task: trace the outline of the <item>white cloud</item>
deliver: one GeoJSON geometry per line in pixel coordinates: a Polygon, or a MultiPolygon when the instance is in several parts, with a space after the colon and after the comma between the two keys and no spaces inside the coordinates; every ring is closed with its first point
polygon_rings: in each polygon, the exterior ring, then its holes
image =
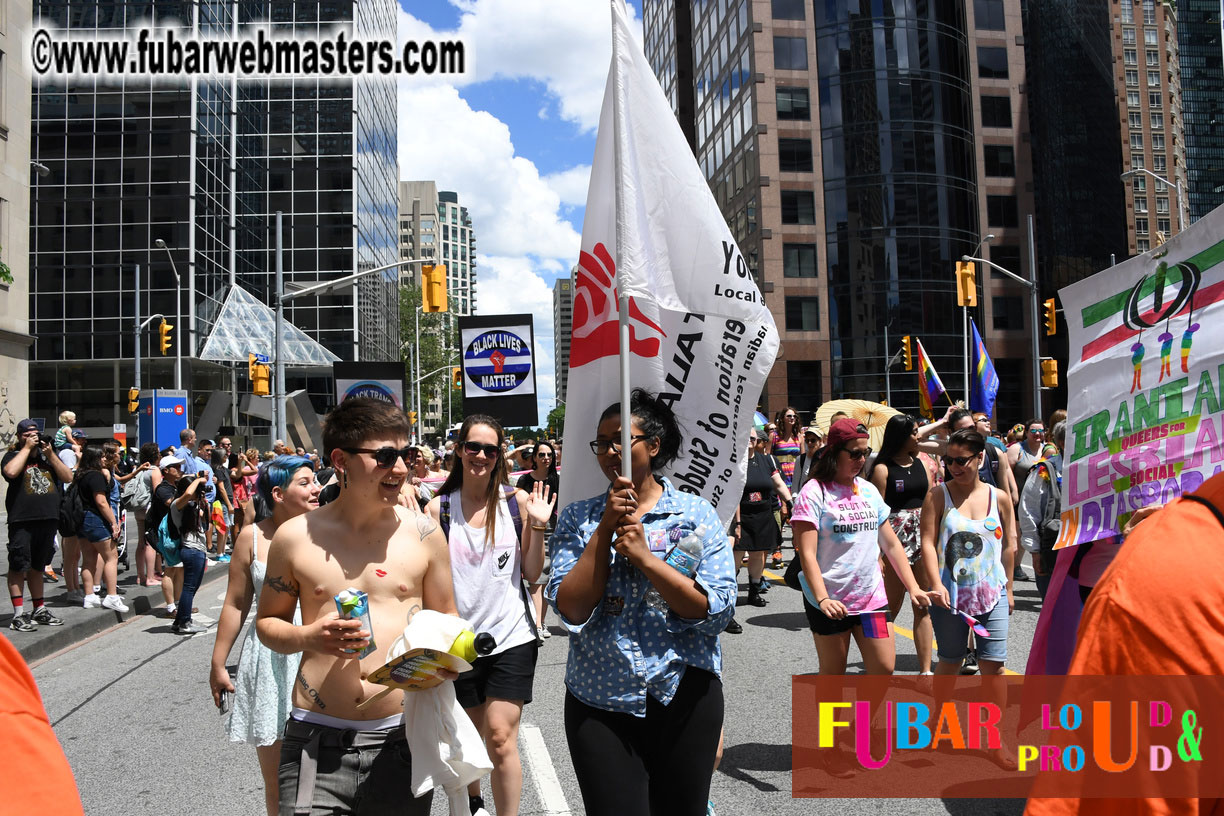
{"type": "Polygon", "coordinates": [[[548,175],[543,178],[544,183],[558,195],[562,204],[568,207],[577,206],[584,206],[586,201],[591,171],[591,165],[582,165],[548,175]]]}
{"type": "MultiPolygon", "coordinates": [[[[611,14],[606,0],[450,0],[462,12],[458,28],[437,31],[401,7],[399,17],[400,41],[407,39],[462,39],[466,58],[466,74],[412,81],[422,84],[441,81],[462,86],[492,79],[527,79],[540,82],[557,101],[560,118],[592,133],[597,126],[611,54],[611,14]]],[[[641,42],[641,22],[634,8],[629,6],[630,21],[637,39],[641,42]]]]}

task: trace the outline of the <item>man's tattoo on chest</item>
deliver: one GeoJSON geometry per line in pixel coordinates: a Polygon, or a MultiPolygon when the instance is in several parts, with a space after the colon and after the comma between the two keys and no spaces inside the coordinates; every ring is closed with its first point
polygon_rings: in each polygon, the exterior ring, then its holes
{"type": "Polygon", "coordinates": [[[300,593],[300,588],[298,584],[290,579],[286,579],[280,576],[271,576],[265,579],[265,585],[285,594],[288,594],[294,597],[299,597],[300,593]]]}
{"type": "Polygon", "coordinates": [[[327,707],[321,697],[315,689],[309,685],[303,674],[299,672],[297,679],[304,692],[314,703],[321,711],[327,707]]]}

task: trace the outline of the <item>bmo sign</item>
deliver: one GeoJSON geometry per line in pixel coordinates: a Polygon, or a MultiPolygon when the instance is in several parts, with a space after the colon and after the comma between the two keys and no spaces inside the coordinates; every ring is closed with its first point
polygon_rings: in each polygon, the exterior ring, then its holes
{"type": "Polygon", "coordinates": [[[141,392],[139,403],[139,439],[141,443],[155,441],[160,448],[177,447],[180,443],[180,432],[188,427],[187,404],[187,392],[182,390],[170,390],[154,389],[141,392]]]}

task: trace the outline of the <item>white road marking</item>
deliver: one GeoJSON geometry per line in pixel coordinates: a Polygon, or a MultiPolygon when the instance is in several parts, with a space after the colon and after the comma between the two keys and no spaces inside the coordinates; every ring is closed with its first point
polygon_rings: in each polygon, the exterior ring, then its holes
{"type": "Polygon", "coordinates": [[[570,811],[544,739],[538,725],[523,723],[520,727],[520,734],[523,744],[523,752],[533,775],[539,792],[544,814],[548,816],[570,816],[570,811]]]}

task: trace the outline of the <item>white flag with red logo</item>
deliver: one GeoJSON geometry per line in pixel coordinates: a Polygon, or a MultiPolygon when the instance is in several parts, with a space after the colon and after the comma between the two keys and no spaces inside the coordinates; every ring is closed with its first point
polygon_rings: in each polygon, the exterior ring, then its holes
{"type": "Polygon", "coordinates": [[[778,332],[772,318],[666,99],[629,28],[621,0],[612,0],[614,53],[603,104],[585,214],[581,255],[576,273],[564,440],[567,444],[560,500],[567,503],[604,493],[610,484],[585,443],[595,438],[599,415],[620,399],[617,287],[630,294],[630,374],[632,385],[660,394],[674,409],[683,431],[681,454],[665,473],[678,488],[710,499],[725,522],[732,517],[741,495],[747,467],[744,455],[756,405],[778,349],[778,332]],[[619,185],[622,211],[616,212],[619,185]]]}

